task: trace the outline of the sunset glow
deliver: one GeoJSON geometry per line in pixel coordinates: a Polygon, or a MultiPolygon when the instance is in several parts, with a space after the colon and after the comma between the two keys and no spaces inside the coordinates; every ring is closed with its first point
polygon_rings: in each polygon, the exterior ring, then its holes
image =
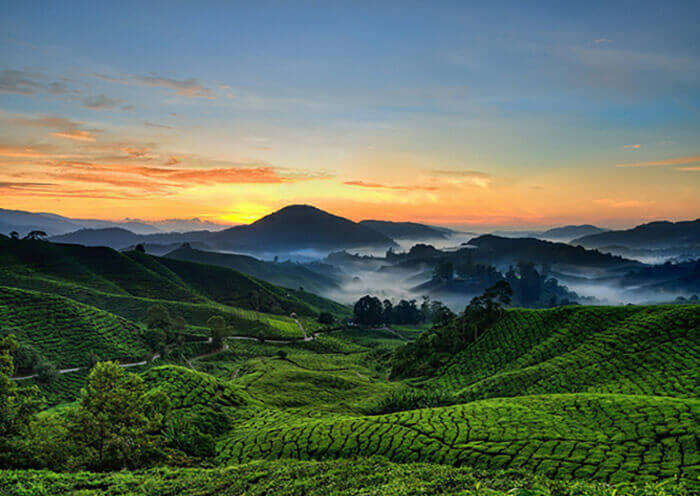
{"type": "Polygon", "coordinates": [[[3,36],[0,78],[0,190],[2,207],[105,219],[193,217],[228,223],[247,223],[289,203],[308,203],[355,220],[366,218],[419,221],[463,227],[548,226],[564,223],[593,223],[617,228],[655,219],[681,220],[700,214],[700,113],[700,58],[696,43],[681,43],[682,39],[697,38],[696,15],[674,12],[672,25],[662,22],[664,13],[624,12],[626,23],[614,23],[615,16],[596,17],[583,7],[540,12],[510,5],[519,11],[518,24],[501,19],[490,11],[444,6],[421,15],[386,6],[368,13],[342,7],[296,11],[281,4],[219,6],[199,12],[195,4],[121,3],[110,10],[14,2],[0,20],[3,36]],[[544,22],[557,28],[535,33],[531,28],[544,22]],[[193,19],[186,30],[177,30],[181,19],[193,19]],[[231,29],[215,29],[225,18],[231,29]],[[212,29],[218,39],[206,39],[212,29]]]}

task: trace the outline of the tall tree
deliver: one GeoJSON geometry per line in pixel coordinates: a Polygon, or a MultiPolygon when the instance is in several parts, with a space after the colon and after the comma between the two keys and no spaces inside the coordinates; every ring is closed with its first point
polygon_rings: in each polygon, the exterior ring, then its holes
{"type": "Polygon", "coordinates": [[[354,320],[359,324],[365,326],[375,326],[381,324],[383,321],[383,307],[381,301],[376,297],[366,295],[358,300],[354,306],[353,312],[354,314],[354,320]]]}

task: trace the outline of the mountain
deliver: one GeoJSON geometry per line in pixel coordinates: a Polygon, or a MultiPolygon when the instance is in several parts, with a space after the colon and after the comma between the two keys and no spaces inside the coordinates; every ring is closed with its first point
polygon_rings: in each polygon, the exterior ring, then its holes
{"type": "Polygon", "coordinates": [[[621,246],[629,248],[654,249],[673,248],[680,249],[684,247],[700,245],[700,219],[690,221],[672,222],[667,221],[653,222],[641,225],[632,229],[612,231],[585,236],[576,239],[571,243],[588,248],[602,248],[608,246],[621,246]]]}
{"type": "Polygon", "coordinates": [[[188,245],[184,245],[164,255],[165,258],[194,262],[230,268],[251,276],[283,287],[294,288],[302,287],[309,291],[321,294],[331,289],[339,289],[341,283],[336,279],[312,270],[302,265],[290,262],[279,263],[262,261],[248,255],[220,253],[196,249],[188,245]]]}
{"type": "Polygon", "coordinates": [[[318,250],[329,250],[337,248],[364,247],[386,247],[395,246],[394,240],[370,228],[342,217],[336,216],[309,205],[291,205],[247,225],[233,227],[210,235],[205,241],[218,249],[224,249],[259,252],[284,252],[307,249],[318,250]]]}
{"type": "Polygon", "coordinates": [[[399,239],[424,240],[446,239],[456,232],[449,229],[410,222],[396,222],[376,220],[362,220],[359,224],[370,228],[382,234],[387,237],[398,240],[399,239]]]}
{"type": "Polygon", "coordinates": [[[87,246],[107,246],[117,249],[121,249],[138,244],[161,244],[195,242],[205,243],[215,249],[261,253],[277,253],[308,249],[313,250],[330,250],[338,248],[378,247],[385,248],[397,246],[392,239],[366,226],[306,205],[292,205],[266,216],[251,224],[237,226],[214,232],[209,231],[171,232],[140,235],[123,228],[83,229],[50,238],[53,242],[81,244],[87,246]]]}
{"type": "Polygon", "coordinates": [[[61,235],[50,237],[49,240],[56,243],[77,244],[85,246],[105,246],[119,250],[134,246],[138,244],[170,244],[174,243],[179,244],[186,242],[200,242],[208,237],[210,231],[196,231],[185,233],[165,233],[144,235],[135,233],[127,229],[116,227],[111,228],[93,229],[80,229],[76,231],[61,235]]]}
{"type": "Polygon", "coordinates": [[[474,258],[486,258],[497,264],[510,264],[525,261],[537,264],[558,265],[567,265],[591,268],[607,268],[627,266],[633,267],[641,264],[620,257],[601,253],[594,250],[587,250],[580,246],[572,246],[568,244],[551,242],[532,238],[508,238],[491,235],[483,235],[469,241],[468,246],[478,248],[474,258]]]}
{"type": "Polygon", "coordinates": [[[137,234],[153,234],[163,232],[159,228],[145,222],[133,220],[129,220],[122,222],[94,219],[78,219],[70,218],[51,213],[38,213],[14,210],[0,209],[0,234],[9,234],[12,230],[16,231],[22,236],[33,230],[40,230],[45,232],[49,235],[59,235],[69,233],[81,229],[98,229],[119,228],[126,229],[137,234]]]}
{"type": "Polygon", "coordinates": [[[588,224],[583,225],[570,225],[558,227],[543,231],[494,231],[492,234],[497,236],[511,238],[533,238],[554,241],[567,242],[580,237],[605,232],[608,230],[588,224]]]}
{"type": "Polygon", "coordinates": [[[109,227],[111,228],[87,229],[82,229],[66,234],[51,237],[50,240],[57,243],[78,244],[85,246],[105,246],[120,249],[139,243],[142,238],[142,236],[123,228],[119,228],[109,227]]]}
{"type": "Polygon", "coordinates": [[[0,234],[8,234],[13,231],[17,231],[22,236],[33,230],[40,230],[45,232],[50,235],[70,232],[80,228],[81,226],[71,221],[70,219],[53,214],[25,212],[26,211],[0,209],[0,234]]]}
{"type": "Polygon", "coordinates": [[[225,305],[238,308],[287,315],[291,312],[309,316],[328,310],[342,312],[343,306],[304,291],[282,288],[227,268],[157,257],[136,251],[120,252],[104,247],[94,247],[27,240],[13,240],[0,235],[0,285],[40,291],[72,298],[130,319],[140,317],[150,303],[141,299],[176,302],[180,313],[189,315],[188,321],[204,326],[208,317],[218,312],[216,305],[225,305]]]}
{"type": "Polygon", "coordinates": [[[71,221],[87,229],[101,229],[118,228],[125,229],[136,234],[152,234],[161,233],[162,231],[153,225],[139,221],[130,221],[118,222],[90,219],[71,219],[71,221]]]}
{"type": "Polygon", "coordinates": [[[597,234],[608,231],[605,229],[588,224],[584,225],[571,225],[553,228],[543,232],[537,237],[543,239],[557,241],[567,242],[577,238],[589,235],[597,234]]]}

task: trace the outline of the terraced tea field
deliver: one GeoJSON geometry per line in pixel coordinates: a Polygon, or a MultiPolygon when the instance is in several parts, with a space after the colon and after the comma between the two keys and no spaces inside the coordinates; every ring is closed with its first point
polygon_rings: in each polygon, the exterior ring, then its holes
{"type": "Polygon", "coordinates": [[[209,447],[205,455],[181,450],[172,463],[220,468],[156,468],[148,471],[98,475],[0,471],[0,494],[41,494],[72,491],[83,494],[352,494],[683,495],[697,494],[700,471],[700,305],[600,307],[571,306],[544,310],[511,309],[476,341],[446,359],[432,376],[390,381],[393,354],[422,333],[440,332],[427,326],[368,329],[319,326],[309,309],[335,305],[312,298],[305,304],[303,293],[259,286],[271,299],[235,290],[256,281],[214,275],[216,290],[204,290],[205,279],[218,269],[173,261],[166,263],[143,254],[116,254],[115,268],[138,264],[138,275],[116,275],[90,259],[100,253],[60,247],[58,259],[80,265],[73,277],[35,253],[33,265],[5,253],[0,256],[0,337],[11,333],[59,367],[84,367],[39,386],[57,416],[67,415],[87,374],[91,356],[131,363],[152,352],[143,340],[145,310],[156,303],[186,320],[188,341],[175,344],[164,356],[131,369],[143,378],[149,395],[168,398],[169,409],[166,439],[179,439],[178,449],[188,450],[189,426],[197,426],[209,447]],[[219,314],[235,333],[215,349],[204,338],[208,318],[219,314]],[[154,284],[148,291],[137,290],[144,276],[154,284]],[[277,314],[256,310],[258,304],[273,306],[277,314]],[[159,278],[169,279],[169,285],[156,288],[159,278]]]}

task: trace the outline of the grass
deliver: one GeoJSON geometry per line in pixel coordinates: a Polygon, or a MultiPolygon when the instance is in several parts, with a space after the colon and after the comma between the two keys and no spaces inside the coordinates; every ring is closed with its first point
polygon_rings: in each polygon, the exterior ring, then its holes
{"type": "MultiPolygon", "coordinates": [[[[0,494],[191,494],[264,494],[301,495],[352,494],[607,495],[696,494],[700,465],[700,411],[698,365],[700,354],[700,306],[567,307],[545,310],[513,310],[466,349],[449,357],[434,376],[402,381],[388,381],[392,351],[415,338],[423,328],[410,326],[387,330],[346,329],[320,333],[313,341],[302,341],[303,333],[289,310],[303,304],[318,310],[325,302],[291,291],[221,272],[217,268],[161,259],[142,254],[64,247],[45,253],[38,242],[32,257],[0,249],[0,333],[13,333],[61,367],[85,365],[91,352],[108,359],[137,359],[146,349],[139,336],[146,308],[157,302],[186,319],[191,333],[204,333],[207,318],[218,313],[239,335],[262,336],[277,341],[227,340],[228,348],[196,360],[190,357],[206,352],[207,344],[187,343],[168,359],[133,371],[141,373],[152,392],[161,391],[170,399],[173,415],[167,434],[190,448],[188,424],[197,425],[212,441],[205,468],[156,468],[144,471],[107,474],[58,474],[36,471],[0,472],[0,494]],[[246,290],[260,288],[277,314],[257,312],[246,290]]],[[[82,369],[41,387],[52,403],[73,401],[85,375],[82,369]]],[[[323,331],[311,314],[294,310],[307,332],[323,331]]]]}
{"type": "Polygon", "coordinates": [[[418,410],[374,417],[347,417],[315,419],[277,425],[255,424],[233,430],[220,449],[219,460],[222,464],[261,458],[329,459],[376,455],[384,456],[395,462],[426,462],[470,466],[485,469],[525,469],[554,478],[594,479],[609,482],[638,481],[655,481],[680,477],[698,477],[697,426],[700,401],[638,396],[573,394],[491,399],[448,407],[418,410]]]}
{"type": "Polygon", "coordinates": [[[46,471],[0,471],[0,493],[9,496],[45,496],[57,494],[88,496],[126,495],[131,496],[151,496],[168,494],[186,496],[260,496],[273,494],[277,496],[326,496],[344,494],[368,496],[445,495],[458,496],[691,496],[693,488],[687,485],[651,484],[627,485],[611,485],[587,481],[555,480],[519,471],[481,471],[466,467],[457,468],[448,466],[423,463],[395,464],[380,458],[357,458],[359,459],[324,461],[258,461],[221,468],[161,468],[135,472],[58,474],[46,471]]]}
{"type": "Polygon", "coordinates": [[[700,306],[665,306],[589,307],[569,307],[550,310],[514,310],[473,345],[455,357],[431,386],[454,391],[463,400],[502,396],[567,392],[616,393],[697,398],[699,380],[698,367],[700,356],[700,306]]]}
{"type": "Polygon", "coordinates": [[[138,361],[150,350],[140,336],[142,328],[135,323],[96,308],[62,297],[0,286],[0,335],[14,334],[21,344],[34,346],[46,360],[53,362],[59,368],[70,368],[90,365],[90,355],[94,354],[101,358],[123,361],[138,361]]]}
{"type": "Polygon", "coordinates": [[[312,316],[322,311],[330,311],[339,315],[346,315],[348,311],[346,307],[309,293],[281,288],[227,268],[156,257],[135,251],[123,253],[107,248],[57,244],[40,241],[13,240],[0,235],[0,284],[7,284],[11,279],[14,285],[21,287],[22,282],[35,285],[38,281],[48,285],[56,282],[116,295],[162,300],[198,303],[209,302],[248,309],[287,315],[292,312],[302,315],[312,316]]]}

